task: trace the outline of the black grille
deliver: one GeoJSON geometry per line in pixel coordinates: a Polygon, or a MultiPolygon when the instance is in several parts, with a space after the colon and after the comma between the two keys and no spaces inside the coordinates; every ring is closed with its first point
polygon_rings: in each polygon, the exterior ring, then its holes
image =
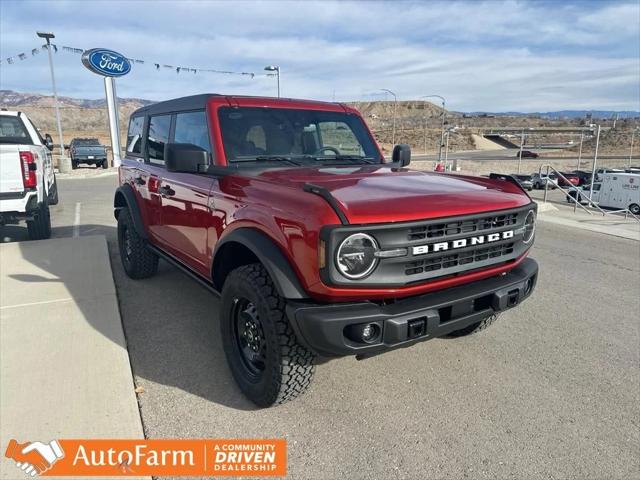
{"type": "Polygon", "coordinates": [[[499,257],[511,254],[514,250],[514,243],[506,243],[504,244],[464,251],[459,253],[449,254],[427,258],[405,264],[405,275],[413,275],[443,269],[454,267],[499,257]]]}
{"type": "Polygon", "coordinates": [[[500,215],[495,215],[468,220],[433,224],[409,228],[407,240],[411,241],[436,238],[445,238],[449,236],[476,232],[510,226],[517,224],[518,212],[500,215]]]}

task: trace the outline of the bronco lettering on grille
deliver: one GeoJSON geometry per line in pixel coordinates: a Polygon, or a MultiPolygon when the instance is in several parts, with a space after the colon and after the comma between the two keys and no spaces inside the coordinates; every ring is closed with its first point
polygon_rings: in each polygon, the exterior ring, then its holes
{"type": "Polygon", "coordinates": [[[413,246],[412,251],[413,255],[421,255],[429,253],[434,253],[454,249],[463,248],[467,246],[471,246],[494,242],[505,239],[509,239],[514,237],[514,230],[502,231],[504,232],[495,233],[450,241],[418,246],[413,246]]]}

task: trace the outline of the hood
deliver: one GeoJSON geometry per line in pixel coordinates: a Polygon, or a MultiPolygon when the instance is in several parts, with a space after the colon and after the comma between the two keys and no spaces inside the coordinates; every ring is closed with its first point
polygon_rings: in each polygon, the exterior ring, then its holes
{"type": "Polygon", "coordinates": [[[307,183],[326,188],[336,200],[351,224],[383,223],[392,221],[409,221],[486,212],[519,207],[531,203],[530,198],[517,186],[505,181],[493,180],[486,178],[391,168],[377,165],[358,166],[354,167],[327,167],[282,169],[262,171],[255,179],[300,189],[307,183]]]}

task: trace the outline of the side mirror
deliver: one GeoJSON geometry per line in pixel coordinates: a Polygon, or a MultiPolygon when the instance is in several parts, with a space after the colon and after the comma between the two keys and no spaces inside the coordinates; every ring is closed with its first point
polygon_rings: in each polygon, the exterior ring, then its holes
{"type": "Polygon", "coordinates": [[[201,173],[209,162],[209,153],[200,147],[193,144],[183,143],[169,143],[165,145],[164,157],[165,159],[165,166],[167,170],[173,172],[196,173],[201,173]]]}
{"type": "Polygon", "coordinates": [[[53,150],[54,146],[53,141],[51,135],[47,133],[45,136],[44,141],[45,139],[45,147],[51,151],[53,150]]]}
{"type": "Polygon", "coordinates": [[[402,167],[406,167],[410,164],[411,156],[411,150],[409,145],[405,144],[399,144],[394,147],[392,155],[392,162],[398,164],[402,167]]]}

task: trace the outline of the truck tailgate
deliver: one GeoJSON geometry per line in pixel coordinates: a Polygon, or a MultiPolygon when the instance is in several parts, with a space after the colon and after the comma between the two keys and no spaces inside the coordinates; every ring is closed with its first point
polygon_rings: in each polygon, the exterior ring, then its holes
{"type": "Polygon", "coordinates": [[[12,193],[24,191],[23,176],[19,152],[20,150],[20,145],[6,144],[0,144],[0,193],[12,193]]]}

